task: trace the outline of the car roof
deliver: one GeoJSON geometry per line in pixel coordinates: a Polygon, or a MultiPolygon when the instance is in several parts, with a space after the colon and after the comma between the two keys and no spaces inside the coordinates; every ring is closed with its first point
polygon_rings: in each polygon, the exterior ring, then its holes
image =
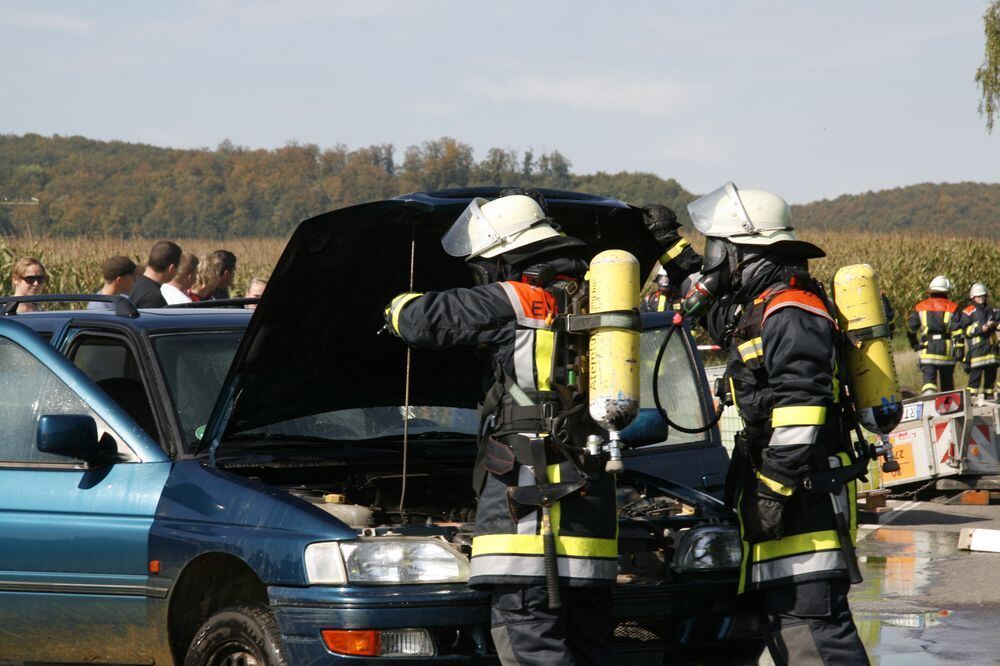
{"type": "Polygon", "coordinates": [[[52,330],[60,327],[69,320],[80,321],[113,322],[119,325],[149,332],[156,332],[197,328],[245,327],[253,314],[251,310],[240,308],[166,308],[162,309],[139,309],[137,317],[120,316],[109,310],[59,310],[17,314],[7,316],[34,330],[52,330]]]}

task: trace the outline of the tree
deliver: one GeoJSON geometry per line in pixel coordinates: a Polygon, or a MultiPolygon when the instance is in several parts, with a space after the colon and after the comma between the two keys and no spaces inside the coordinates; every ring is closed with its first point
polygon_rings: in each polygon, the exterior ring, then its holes
{"type": "Polygon", "coordinates": [[[981,93],[981,98],[978,109],[980,114],[985,116],[987,131],[991,133],[997,116],[1000,115],[1000,0],[994,0],[988,7],[984,14],[985,52],[983,64],[976,71],[975,79],[981,93]]]}

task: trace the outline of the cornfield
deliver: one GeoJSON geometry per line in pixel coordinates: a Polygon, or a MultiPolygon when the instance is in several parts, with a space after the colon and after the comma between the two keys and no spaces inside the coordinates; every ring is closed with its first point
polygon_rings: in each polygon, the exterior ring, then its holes
{"type": "MultiPolygon", "coordinates": [[[[142,265],[146,260],[153,240],[129,238],[60,239],[54,238],[0,237],[0,274],[3,278],[0,293],[8,296],[12,291],[11,275],[13,265],[19,257],[30,256],[38,258],[45,267],[50,279],[45,291],[49,293],[94,293],[102,287],[101,266],[104,260],[114,255],[123,255],[142,265]]],[[[236,280],[231,291],[235,295],[242,294],[250,280],[255,277],[268,278],[286,243],[285,239],[269,238],[255,238],[222,242],[205,239],[175,239],[183,250],[202,257],[215,250],[223,249],[232,251],[238,258],[236,280]]]]}
{"type": "MultiPolygon", "coordinates": [[[[922,299],[929,282],[935,275],[944,274],[956,284],[953,300],[964,302],[972,282],[983,282],[991,289],[1000,289],[1000,242],[967,238],[870,234],[843,235],[830,232],[802,233],[803,238],[820,245],[829,255],[812,263],[812,273],[830,286],[836,268],[853,263],[869,263],[879,272],[882,286],[894,308],[897,332],[903,331],[905,318],[913,304],[922,299]]],[[[146,259],[152,240],[129,238],[60,239],[56,238],[0,237],[0,274],[3,278],[0,293],[9,294],[12,288],[10,277],[12,264],[21,256],[35,256],[41,260],[50,276],[49,293],[86,293],[95,291],[101,287],[100,265],[105,258],[117,254],[128,256],[140,264],[146,259]]],[[[205,239],[177,239],[178,244],[186,251],[202,256],[216,249],[228,249],[238,256],[237,282],[233,293],[240,293],[252,277],[268,277],[285,245],[285,240],[277,238],[248,238],[222,242],[205,239]]],[[[700,238],[694,245],[701,247],[700,238]]]]}

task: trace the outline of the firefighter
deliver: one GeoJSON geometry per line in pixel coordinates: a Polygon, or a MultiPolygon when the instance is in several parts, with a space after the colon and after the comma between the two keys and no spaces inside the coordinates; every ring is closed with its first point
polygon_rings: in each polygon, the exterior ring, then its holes
{"type": "Polygon", "coordinates": [[[966,352],[965,367],[968,372],[968,389],[977,404],[982,405],[984,400],[993,400],[998,366],[1000,362],[997,343],[997,323],[998,313],[988,306],[988,289],[981,283],[976,283],[970,288],[968,305],[960,312],[959,328],[966,340],[966,352]]]}
{"type": "Polygon", "coordinates": [[[681,295],[679,289],[670,283],[665,270],[661,268],[658,273],[655,283],[655,287],[643,298],[640,304],[640,310],[644,312],[661,312],[678,309],[681,295]]]}
{"type": "MultiPolygon", "coordinates": [[[[819,247],[794,238],[787,202],[770,192],[738,189],[729,183],[689,205],[693,225],[708,238],[700,272],[693,275],[682,309],[703,322],[715,342],[729,351],[725,381],[746,427],[738,435],[727,480],[727,501],[738,509],[744,553],[739,592],[758,594],[769,622],[767,644],[775,664],[865,664],[869,662],[848,606],[849,580],[846,542],[852,544],[856,520],[851,502],[832,503],[830,494],[807,490],[806,475],[825,472],[848,462],[849,439],[842,423],[837,375],[834,317],[820,286],[807,273],[807,259],[825,256],[819,247]]],[[[676,230],[651,228],[654,235],[668,243],[676,230]]],[[[846,498],[854,491],[842,485],[836,496],[846,498]]]]}
{"type": "Polygon", "coordinates": [[[958,304],[948,298],[953,288],[952,282],[946,276],[938,275],[930,283],[927,298],[917,303],[907,319],[907,336],[913,349],[919,351],[918,362],[923,377],[922,394],[953,390],[956,359],[961,354],[960,335],[958,328],[958,304]]]}
{"type": "Polygon", "coordinates": [[[405,293],[394,298],[386,310],[387,328],[413,348],[443,349],[458,345],[488,347],[492,356],[494,382],[481,407],[483,425],[473,482],[478,498],[471,562],[470,587],[491,590],[492,637],[503,664],[603,664],[611,662],[610,588],[617,576],[617,516],[613,478],[604,472],[604,459],[586,454],[586,436],[597,432],[587,418],[585,396],[565,394],[565,357],[554,343],[552,323],[560,308],[571,307],[573,295],[579,292],[588,268],[586,243],[559,233],[547,216],[540,195],[513,194],[488,201],[477,197],[441,239],[446,253],[466,259],[476,286],[425,293],[405,293]],[[551,508],[555,546],[561,606],[552,609],[547,596],[543,532],[548,517],[536,506],[520,505],[511,490],[555,483],[574,489],[551,508]]]}

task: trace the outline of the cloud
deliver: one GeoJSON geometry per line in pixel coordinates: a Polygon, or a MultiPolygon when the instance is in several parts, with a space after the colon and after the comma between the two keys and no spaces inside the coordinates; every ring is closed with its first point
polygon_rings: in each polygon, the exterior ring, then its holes
{"type": "Polygon", "coordinates": [[[532,76],[514,77],[506,81],[495,81],[491,83],[475,82],[468,84],[467,88],[469,92],[479,97],[496,102],[511,102],[527,105],[539,103],[572,108],[585,111],[614,113],[654,119],[664,118],[672,114],[676,109],[689,103],[698,91],[662,77],[645,78],[599,75],[556,77],[532,76]]]}
{"type": "Polygon", "coordinates": [[[0,25],[8,25],[20,28],[30,28],[43,30],[76,34],[84,34],[94,32],[97,23],[93,20],[66,14],[9,8],[0,8],[0,25]]]}

